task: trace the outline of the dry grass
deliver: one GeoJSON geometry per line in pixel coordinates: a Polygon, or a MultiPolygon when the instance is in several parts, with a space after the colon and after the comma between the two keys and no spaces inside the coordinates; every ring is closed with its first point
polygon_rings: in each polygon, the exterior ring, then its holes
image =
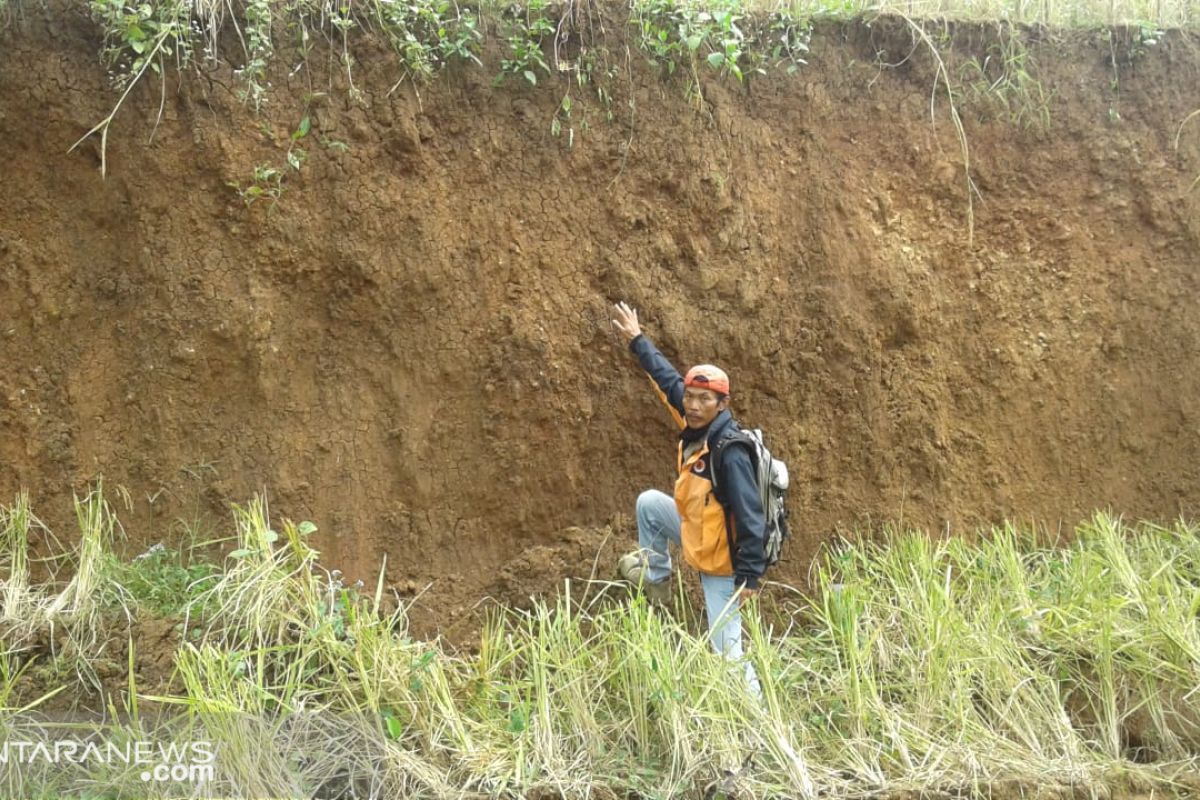
{"type": "MultiPolygon", "coordinates": [[[[229,796],[562,796],[701,796],[707,786],[756,797],[881,796],[913,791],[970,792],[1001,784],[1050,787],[1102,797],[1132,781],[1166,800],[1179,774],[1200,764],[1200,721],[1196,688],[1200,665],[1200,550],[1194,526],[1129,526],[1103,515],[1080,527],[1073,545],[1055,549],[1014,528],[993,530],[977,542],[892,533],[876,543],[840,542],[813,567],[814,592],[783,612],[748,609],[749,654],[762,683],[761,699],[747,690],[741,669],[712,653],[705,637],[641,600],[572,587],[528,612],[496,609],[471,653],[409,636],[404,610],[382,611],[383,587],[348,587],[320,566],[305,538],[313,526],[283,523],[276,534],[261,502],[235,510],[236,543],[215,586],[195,598],[205,603],[204,636],[177,646],[178,692],[163,697],[141,693],[133,680],[102,697],[104,708],[177,709],[169,727],[148,733],[136,718],[105,720],[99,729],[108,737],[204,739],[217,753],[206,792],[229,796]]],[[[0,776],[0,793],[23,796],[69,796],[82,785],[123,796],[142,787],[134,769],[108,772],[81,763],[0,776]]],[[[32,655],[9,640],[0,655],[0,697],[8,698],[32,655]]],[[[91,495],[81,516],[83,536],[105,528],[100,498],[91,495]]],[[[0,712],[0,736],[34,736],[20,711],[0,712]]],[[[87,585],[97,604],[115,602],[103,569],[87,585]]],[[[29,511],[23,501],[4,515],[20,539],[29,511]]]]}
{"type": "MultiPolygon", "coordinates": [[[[1129,25],[1165,28],[1193,28],[1200,23],[1200,2],[1192,0],[1078,0],[1071,2],[1060,0],[1015,0],[1008,2],[992,0],[889,0],[866,2],[859,0],[847,0],[841,4],[824,0],[799,0],[785,5],[798,14],[814,15],[835,14],[853,16],[887,13],[904,15],[916,19],[944,19],[986,21],[1003,21],[1064,27],[1120,26],[1129,25]]],[[[775,8],[781,4],[766,2],[762,7],[775,8]]],[[[758,3],[750,2],[749,7],[757,7],[758,3]]]]}

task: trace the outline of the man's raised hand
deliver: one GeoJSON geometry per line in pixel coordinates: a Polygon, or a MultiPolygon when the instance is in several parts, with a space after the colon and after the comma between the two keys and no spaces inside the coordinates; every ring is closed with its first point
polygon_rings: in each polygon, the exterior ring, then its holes
{"type": "Polygon", "coordinates": [[[615,304],[616,319],[612,320],[615,327],[627,341],[631,341],[641,333],[636,310],[630,307],[623,301],[615,304]]]}

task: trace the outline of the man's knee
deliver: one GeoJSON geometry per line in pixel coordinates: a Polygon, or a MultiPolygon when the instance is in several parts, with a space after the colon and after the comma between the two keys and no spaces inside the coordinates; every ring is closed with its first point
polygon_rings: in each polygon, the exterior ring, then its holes
{"type": "Polygon", "coordinates": [[[636,512],[639,517],[643,517],[652,512],[655,507],[661,505],[662,492],[653,489],[649,489],[642,492],[638,497],[636,503],[636,512]]]}

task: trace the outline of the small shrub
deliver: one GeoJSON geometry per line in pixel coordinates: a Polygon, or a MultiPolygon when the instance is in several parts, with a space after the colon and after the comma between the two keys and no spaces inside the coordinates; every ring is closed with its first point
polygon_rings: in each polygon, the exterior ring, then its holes
{"type": "Polygon", "coordinates": [[[191,60],[192,50],[190,22],[191,16],[191,4],[182,0],[166,0],[154,3],[131,0],[91,0],[88,7],[103,29],[105,42],[102,58],[109,70],[109,76],[116,88],[123,89],[136,80],[148,69],[161,75],[163,63],[167,57],[174,57],[180,67],[191,60]]]}
{"type": "Polygon", "coordinates": [[[202,561],[185,559],[181,553],[158,543],[128,562],[114,565],[113,576],[124,588],[136,604],[157,615],[170,616],[183,614],[189,610],[201,593],[215,585],[219,570],[216,565],[202,561]]]}
{"type": "Polygon", "coordinates": [[[549,74],[550,70],[543,54],[544,39],[554,34],[555,26],[545,15],[547,0],[530,0],[524,8],[515,5],[509,9],[506,38],[508,57],[502,60],[501,71],[498,81],[509,75],[521,76],[532,85],[537,85],[537,71],[549,74]]]}
{"type": "Polygon", "coordinates": [[[265,102],[269,84],[266,80],[266,72],[274,52],[274,47],[271,32],[273,18],[270,0],[249,0],[245,12],[245,33],[247,56],[247,64],[237,73],[243,84],[240,95],[243,100],[252,102],[256,110],[260,109],[265,102]]]}
{"type": "Polygon", "coordinates": [[[298,146],[299,142],[308,135],[311,129],[311,117],[306,113],[288,139],[289,145],[285,155],[286,166],[275,167],[268,164],[260,164],[255,166],[250,182],[244,188],[238,181],[231,181],[227,184],[236,191],[245,204],[249,206],[261,199],[271,199],[270,210],[274,207],[283,194],[286,188],[284,184],[286,177],[294,172],[299,172],[308,155],[306,150],[298,146]]]}
{"type": "Polygon", "coordinates": [[[235,190],[244,203],[249,206],[261,199],[271,199],[271,208],[277,203],[285,190],[283,183],[284,171],[266,164],[260,164],[255,166],[249,183],[244,188],[239,182],[231,181],[227,184],[235,190]]]}
{"type": "Polygon", "coordinates": [[[777,11],[764,18],[752,19],[738,0],[716,0],[710,4],[701,5],[687,0],[635,0],[632,22],[638,26],[642,49],[670,76],[681,66],[687,66],[695,78],[698,64],[701,60],[710,68],[743,81],[748,72],[765,74],[768,67],[779,64],[794,72],[805,62],[812,25],[787,11],[777,11]]]}
{"type": "Polygon", "coordinates": [[[481,37],[477,17],[472,13],[446,0],[411,0],[407,2],[392,2],[380,0],[374,4],[376,21],[396,52],[409,75],[424,79],[430,78],[439,70],[456,61],[472,61],[481,64],[476,54],[481,37]]]}

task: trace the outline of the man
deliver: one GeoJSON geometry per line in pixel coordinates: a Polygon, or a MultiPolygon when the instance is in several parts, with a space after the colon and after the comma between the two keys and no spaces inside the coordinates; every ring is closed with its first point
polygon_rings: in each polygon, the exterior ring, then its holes
{"type": "MultiPolygon", "coordinates": [[[[640,550],[622,558],[617,569],[624,578],[641,587],[648,598],[664,603],[669,597],[671,568],[668,541],[679,545],[686,561],[700,572],[711,644],[717,652],[734,661],[743,657],[740,604],[755,595],[766,567],[764,514],[756,480],[752,453],[742,445],[721,448],[714,491],[712,455],[723,438],[738,428],[729,410],[730,386],[727,374],[713,365],[696,365],[683,377],[640,330],[636,311],[623,302],[615,306],[617,319],[613,320],[682,430],[678,450],[678,475],[673,498],[657,490],[647,490],[638,497],[636,509],[640,550]]],[[[745,675],[753,693],[759,694],[758,680],[748,661],[745,675]]]]}

